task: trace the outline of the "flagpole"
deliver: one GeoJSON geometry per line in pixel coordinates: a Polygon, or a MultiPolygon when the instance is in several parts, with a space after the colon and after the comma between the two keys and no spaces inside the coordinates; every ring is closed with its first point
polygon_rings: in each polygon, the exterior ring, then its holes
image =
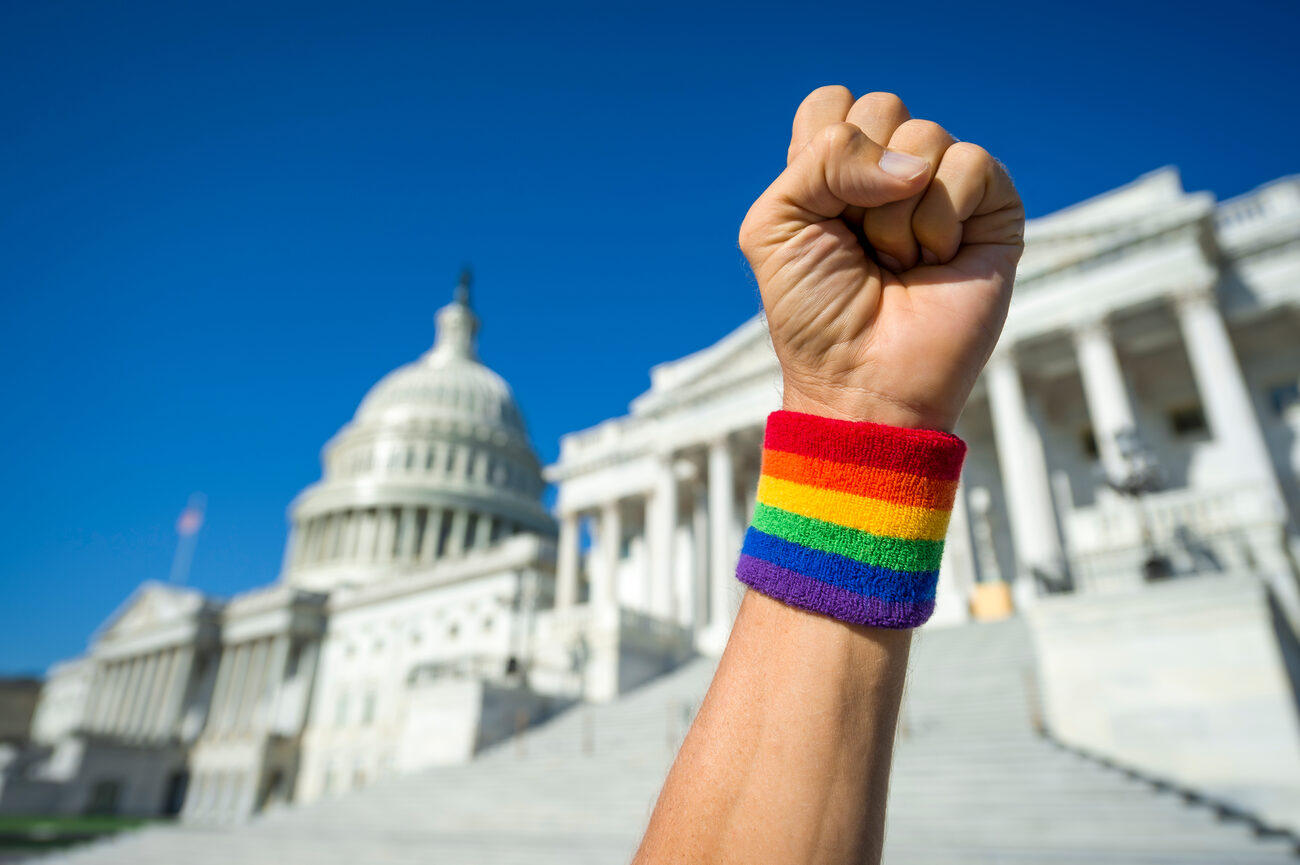
{"type": "Polygon", "coordinates": [[[199,531],[202,525],[206,506],[206,497],[201,493],[196,492],[191,495],[187,504],[177,521],[176,528],[178,539],[169,580],[172,584],[183,585],[187,582],[199,531]]]}

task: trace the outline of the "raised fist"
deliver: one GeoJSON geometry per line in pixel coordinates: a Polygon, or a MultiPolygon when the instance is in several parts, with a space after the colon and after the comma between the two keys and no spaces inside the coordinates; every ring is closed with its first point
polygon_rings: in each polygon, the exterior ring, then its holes
{"type": "Polygon", "coordinates": [[[740,244],[758,280],[776,353],[783,369],[785,409],[855,420],[951,431],[1001,332],[1023,243],[1024,211],[1017,192],[1003,167],[978,145],[957,141],[936,123],[912,119],[898,96],[873,92],[856,100],[845,87],[818,88],[803,101],[795,116],[787,167],[750,208],[740,230],[740,244]]]}

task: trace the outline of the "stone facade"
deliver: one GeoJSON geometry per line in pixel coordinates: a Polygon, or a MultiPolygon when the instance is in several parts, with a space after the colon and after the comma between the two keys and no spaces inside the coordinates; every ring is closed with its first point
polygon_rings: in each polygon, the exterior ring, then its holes
{"type": "MultiPolygon", "coordinates": [[[[1283,179],[1232,201],[1217,203],[1206,193],[1184,193],[1177,172],[1166,168],[1092,200],[1029,223],[1024,257],[1004,334],[957,427],[971,448],[948,539],[935,625],[990,614],[987,597],[1007,597],[991,614],[1007,613],[1012,599],[1026,610],[1043,594],[1127,592],[1150,579],[1195,575],[1248,575],[1266,584],[1293,624],[1300,623],[1295,561],[1300,491],[1300,179],[1283,179]]],[[[732,576],[735,552],[752,506],[758,471],[758,444],[766,414],[780,405],[780,375],[761,316],[701,352],[653,369],[651,390],[633,402],[630,414],[566,437],[548,477],[559,485],[560,550],[556,607],[627,608],[685,629],[702,650],[716,650],[727,632],[738,590],[732,576]],[[578,557],[579,538],[590,538],[590,553],[578,557]]]]}
{"type": "Polygon", "coordinates": [[[72,813],[177,814],[196,823],[230,823],[283,802],[304,801],[365,785],[385,774],[464,759],[578,696],[571,669],[547,670],[535,664],[536,619],[553,602],[555,523],[541,503],[541,468],[508,385],[476,358],[478,321],[469,304],[467,277],[453,302],[437,314],[437,343],[422,358],[389,374],[372,388],[353,418],[323,450],[323,477],[294,500],[282,573],[276,582],[225,601],[171,585],[145,584],[95,636],[85,656],[52,668],[34,723],[34,746],[0,768],[0,809],[72,813]]]}
{"type": "MultiPolygon", "coordinates": [[[[104,628],[83,657],[52,668],[34,726],[38,751],[0,771],[0,809],[180,813],[194,821],[227,823],[285,801],[307,801],[363,786],[383,776],[463,759],[576,700],[607,701],[679,665],[694,652],[720,652],[742,591],[732,572],[755,496],[764,417],[780,404],[780,376],[762,317],[756,317],[702,352],[652,369],[650,386],[625,415],[563,438],[558,462],[542,473],[507,385],[475,357],[476,319],[464,283],[455,302],[439,312],[437,343],[425,356],[382,379],[323,452],[323,478],[295,499],[280,580],[224,602],[173,586],[145,585],[104,628]],[[541,506],[544,477],[558,487],[555,518],[541,506]]],[[[1283,179],[1227,203],[1184,192],[1176,172],[1168,169],[1028,225],[1027,247],[1004,336],[958,426],[971,448],[952,520],[933,628],[1034,609],[1042,598],[1133,598],[1171,580],[1226,580],[1259,588],[1293,630],[1300,619],[1296,568],[1300,454],[1300,179],[1283,179]]]]}

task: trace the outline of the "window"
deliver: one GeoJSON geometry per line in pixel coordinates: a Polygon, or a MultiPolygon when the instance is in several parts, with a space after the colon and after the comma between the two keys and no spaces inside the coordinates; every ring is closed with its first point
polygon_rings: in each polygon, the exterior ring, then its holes
{"type": "Polygon", "coordinates": [[[1170,426],[1175,435],[1179,437],[1189,437],[1201,435],[1208,433],[1208,427],[1202,410],[1199,405],[1190,405],[1170,409],[1167,414],[1170,426]]]}
{"type": "Polygon", "coordinates": [[[348,698],[346,692],[341,692],[337,698],[335,708],[335,726],[341,727],[346,726],[348,719],[348,713],[349,709],[348,702],[348,698]]]}
{"type": "Polygon", "coordinates": [[[425,469],[427,471],[432,471],[435,459],[435,450],[433,446],[430,446],[426,452],[425,469]]]}
{"type": "Polygon", "coordinates": [[[1093,462],[1099,458],[1099,450],[1094,431],[1091,427],[1086,427],[1081,430],[1079,438],[1080,445],[1083,455],[1093,462]]]}
{"type": "Polygon", "coordinates": [[[415,460],[415,448],[412,446],[408,446],[406,453],[406,458],[405,466],[408,471],[414,468],[415,460]]]}
{"type": "Polygon", "coordinates": [[[375,715],[376,699],[376,694],[372,691],[366,693],[363,703],[361,723],[365,725],[369,725],[373,723],[375,715]]]}

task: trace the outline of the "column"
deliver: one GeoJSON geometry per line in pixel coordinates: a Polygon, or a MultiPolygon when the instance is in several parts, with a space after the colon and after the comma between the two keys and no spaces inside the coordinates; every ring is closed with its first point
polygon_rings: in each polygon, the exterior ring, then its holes
{"type": "Polygon", "coordinates": [[[706,477],[697,475],[691,486],[690,498],[692,503],[691,524],[692,555],[691,559],[689,623],[693,633],[699,635],[708,625],[708,602],[711,580],[711,565],[709,545],[709,525],[707,483],[706,477]]]}
{"type": "Polygon", "coordinates": [[[1086,324],[1075,333],[1074,342],[1089,415],[1102,464],[1109,478],[1116,480],[1124,478],[1130,469],[1120,449],[1120,435],[1136,428],[1131,396],[1114,344],[1109,326],[1103,319],[1086,324]]]}
{"type": "Polygon", "coordinates": [[[463,509],[457,509],[452,512],[450,533],[447,546],[447,555],[453,557],[462,555],[465,551],[465,537],[468,519],[468,512],[463,509]]]}
{"type": "Polygon", "coordinates": [[[651,615],[665,619],[674,618],[675,599],[674,594],[674,544],[678,512],[678,497],[677,480],[674,474],[671,456],[665,456],[659,465],[650,504],[652,511],[650,546],[651,578],[651,615]]]}
{"type": "Polygon", "coordinates": [[[331,562],[334,558],[334,550],[338,529],[338,515],[330,514],[322,519],[322,526],[320,548],[318,559],[322,562],[331,562]]]}
{"type": "Polygon", "coordinates": [[[480,513],[475,529],[475,535],[473,541],[473,549],[484,549],[491,545],[491,530],[494,517],[491,513],[480,513]]]}
{"type": "Polygon", "coordinates": [[[156,684],[150,699],[150,709],[146,717],[146,731],[151,740],[161,737],[166,726],[166,713],[174,675],[177,650],[173,648],[162,651],[159,656],[156,678],[156,684]]]}
{"type": "Polygon", "coordinates": [[[143,735],[147,730],[151,714],[150,710],[159,675],[159,654],[153,653],[143,658],[143,667],[142,682],[136,703],[128,720],[128,730],[134,735],[143,735]]]}
{"type": "Polygon", "coordinates": [[[393,548],[397,525],[394,515],[390,507],[381,507],[378,512],[377,547],[376,562],[389,562],[394,559],[393,548]]]}
{"type": "Polygon", "coordinates": [[[708,613],[709,649],[720,652],[724,645],[732,622],[731,598],[733,591],[738,552],[735,542],[735,488],[734,465],[730,441],[724,437],[709,446],[707,486],[709,525],[709,594],[708,613]]]}
{"type": "Polygon", "coordinates": [[[621,559],[622,527],[621,503],[617,500],[606,503],[601,510],[599,530],[598,534],[600,561],[598,567],[594,569],[591,587],[591,605],[593,609],[612,607],[616,608],[618,604],[617,583],[618,566],[621,559]]]}
{"type": "Polygon", "coordinates": [[[100,714],[99,729],[104,732],[112,732],[117,722],[117,714],[122,708],[122,700],[126,700],[126,666],[120,661],[114,661],[112,676],[108,685],[108,698],[104,703],[104,712],[100,714]]]}
{"type": "Polygon", "coordinates": [[[1250,392],[1234,350],[1226,324],[1210,286],[1186,292],[1176,300],[1177,316],[1208,425],[1223,454],[1233,461],[1233,475],[1243,484],[1258,485],[1268,518],[1276,524],[1257,534],[1253,546],[1265,577],[1294,628],[1300,632],[1300,585],[1286,545],[1285,528],[1289,521],[1287,507],[1250,392]]]}
{"type": "Polygon", "coordinates": [[[1260,425],[1258,416],[1224,321],[1212,291],[1207,288],[1188,292],[1177,299],[1176,310],[1185,345],[1209,426],[1216,440],[1222,443],[1223,451],[1233,457],[1237,476],[1244,481],[1255,481],[1264,485],[1275,501],[1279,519],[1285,519],[1284,502],[1273,463],[1260,425]]]}
{"type": "Polygon", "coordinates": [[[996,446],[1018,562],[1017,600],[1023,603],[1031,601],[1038,592],[1034,572],[1040,570],[1053,575],[1060,575],[1065,565],[1063,550],[1054,512],[1049,476],[1041,436],[1027,405],[1020,374],[1010,351],[1003,350],[993,357],[986,369],[986,378],[996,446]]]}
{"type": "Polygon", "coordinates": [[[579,515],[574,512],[562,513],[560,520],[560,530],[557,551],[557,567],[555,605],[556,609],[563,609],[573,606],[577,597],[579,542],[579,515]]]}
{"type": "Polygon", "coordinates": [[[375,509],[368,509],[361,512],[358,531],[358,537],[356,551],[356,559],[361,562],[369,563],[374,561],[377,524],[377,517],[375,509]]]}
{"type": "Polygon", "coordinates": [[[237,712],[235,718],[235,728],[238,732],[247,730],[252,716],[264,688],[264,682],[267,648],[267,640],[259,639],[251,642],[249,649],[249,658],[244,679],[244,685],[240,691],[237,712]]]}
{"type": "Polygon", "coordinates": [[[401,562],[406,563],[414,561],[416,553],[415,545],[416,539],[416,509],[412,507],[403,507],[400,512],[401,528],[400,534],[401,546],[397,556],[401,562]]]}
{"type": "Polygon", "coordinates": [[[358,556],[358,547],[360,527],[362,520],[362,511],[353,509],[346,512],[346,528],[341,555],[345,561],[355,561],[358,556]]]}
{"type": "Polygon", "coordinates": [[[88,730],[94,728],[94,719],[103,700],[107,669],[103,663],[97,663],[93,672],[83,715],[82,728],[88,730]]]}
{"type": "Polygon", "coordinates": [[[138,689],[139,679],[141,672],[140,658],[132,658],[125,662],[126,669],[122,697],[115,711],[111,724],[111,730],[115,733],[121,733],[125,731],[126,724],[134,705],[135,695],[138,689]]]}
{"type": "Polygon", "coordinates": [[[109,709],[113,696],[113,686],[115,682],[116,665],[105,662],[101,662],[97,676],[96,694],[87,713],[87,728],[93,731],[101,731],[104,726],[104,719],[109,709]]]}
{"type": "Polygon", "coordinates": [[[233,647],[223,646],[217,660],[217,674],[207,708],[205,726],[208,731],[215,732],[220,731],[221,708],[224,704],[230,684],[234,659],[233,647]]]}
{"type": "Polygon", "coordinates": [[[964,484],[958,488],[951,514],[941,564],[935,615],[936,620],[951,622],[964,622],[970,619],[970,603],[974,592],[975,574],[975,557],[966,503],[966,493],[964,484]]]}
{"type": "Polygon", "coordinates": [[[220,705],[213,707],[219,712],[218,729],[222,732],[229,732],[234,728],[243,693],[243,689],[246,685],[249,645],[245,643],[231,648],[232,657],[230,677],[227,683],[225,698],[220,705]]]}
{"type": "Polygon", "coordinates": [[[279,634],[271,640],[264,687],[266,699],[262,709],[254,718],[254,723],[258,729],[274,732],[279,714],[280,699],[285,679],[286,667],[291,640],[287,634],[279,634]]]}
{"type": "Polygon", "coordinates": [[[168,739],[177,734],[184,707],[184,700],[192,671],[194,650],[192,645],[183,645],[175,650],[166,692],[160,717],[159,734],[168,739]]]}
{"type": "Polygon", "coordinates": [[[425,564],[430,564],[435,561],[438,541],[440,535],[443,512],[440,508],[431,507],[428,514],[423,542],[419,555],[420,561],[425,564]]]}

